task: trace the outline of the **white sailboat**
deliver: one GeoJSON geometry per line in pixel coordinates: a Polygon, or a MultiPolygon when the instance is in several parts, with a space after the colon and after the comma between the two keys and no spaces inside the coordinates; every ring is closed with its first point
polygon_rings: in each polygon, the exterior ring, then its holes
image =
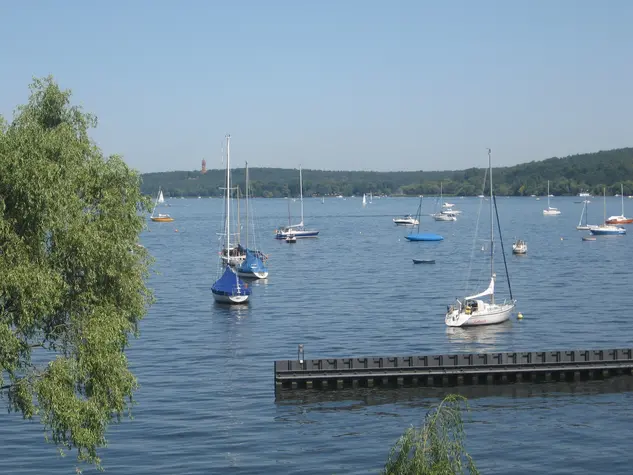
{"type": "MultiPolygon", "coordinates": [[[[436,221],[457,221],[457,213],[450,208],[437,212],[431,215],[436,221]]],[[[443,185],[441,181],[440,186],[440,198],[439,202],[442,203],[441,208],[444,205],[443,200],[443,185]]]]}
{"type": "Polygon", "coordinates": [[[624,200],[623,185],[621,182],[621,215],[617,216],[610,216],[604,223],[612,225],[621,224],[629,224],[633,223],[633,218],[628,218],[624,216],[624,200]]]}
{"type": "MultiPolygon", "coordinates": [[[[265,279],[269,274],[266,264],[267,256],[262,252],[257,250],[255,226],[253,215],[249,201],[250,194],[249,171],[247,162],[245,165],[245,195],[246,217],[246,243],[243,249],[244,253],[244,261],[235,266],[235,270],[238,275],[243,278],[256,279],[265,279]],[[252,242],[253,249],[249,248],[252,242]],[[249,232],[252,227],[252,234],[249,232]]],[[[238,223],[239,221],[239,205],[238,207],[238,223]]]]}
{"type": "Polygon", "coordinates": [[[163,214],[159,213],[156,215],[154,215],[157,206],[161,201],[159,200],[164,200],[162,192],[162,189],[159,188],[159,192],[150,216],[150,219],[155,222],[171,222],[175,220],[168,214],[163,214]]]}
{"type": "Polygon", "coordinates": [[[364,192],[362,200],[362,205],[364,208],[367,204],[366,195],[364,192]]]}
{"type": "MultiPolygon", "coordinates": [[[[513,298],[508,275],[508,285],[510,293],[510,300],[499,303],[495,303],[495,283],[496,275],[494,271],[494,210],[496,206],[493,193],[491,157],[491,152],[488,148],[490,181],[490,267],[491,279],[488,288],[482,292],[466,297],[462,300],[457,299],[455,305],[449,305],[445,317],[446,326],[455,327],[497,324],[508,320],[517,303],[513,298]],[[481,298],[490,295],[490,302],[485,302],[481,298]]],[[[503,251],[503,243],[500,236],[502,252],[505,263],[505,255],[503,251]]]]}
{"type": "MultiPolygon", "coordinates": [[[[251,289],[240,279],[231,266],[226,263],[221,256],[220,261],[221,266],[224,270],[222,274],[211,288],[213,296],[216,302],[220,303],[237,304],[246,303],[251,293],[251,289]]],[[[230,177],[230,136],[226,135],[227,151],[226,200],[224,231],[226,239],[225,249],[230,250],[231,246],[230,207],[231,194],[230,177]]]]}
{"type": "Polygon", "coordinates": [[[297,239],[302,238],[318,237],[319,231],[317,230],[309,230],[304,227],[304,211],[302,187],[302,169],[300,165],[299,171],[300,179],[300,192],[301,214],[301,220],[299,224],[285,226],[275,230],[275,239],[286,239],[287,235],[292,231],[292,233],[297,239]]]}
{"type": "Polygon", "coordinates": [[[559,215],[562,213],[557,208],[553,207],[550,206],[550,197],[553,195],[550,195],[549,188],[550,181],[548,179],[547,190],[548,208],[543,210],[543,215],[550,216],[559,215]]]}
{"type": "Polygon", "coordinates": [[[594,226],[588,224],[588,206],[589,200],[584,199],[583,204],[583,208],[581,212],[581,214],[578,225],[576,227],[577,230],[589,230],[594,226]],[[584,224],[582,224],[583,218],[584,215],[585,220],[584,224]]]}
{"type": "Polygon", "coordinates": [[[590,227],[589,231],[593,235],[622,235],[626,234],[626,230],[624,227],[611,224],[606,224],[606,188],[603,188],[604,210],[604,216],[605,224],[590,227]]]}

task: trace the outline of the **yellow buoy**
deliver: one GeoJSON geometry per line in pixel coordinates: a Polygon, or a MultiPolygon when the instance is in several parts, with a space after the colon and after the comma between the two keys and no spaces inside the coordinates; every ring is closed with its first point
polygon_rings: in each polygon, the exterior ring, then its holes
{"type": "Polygon", "coordinates": [[[523,316],[521,312],[519,312],[517,316],[517,319],[521,320],[522,318],[523,320],[523,316]]]}

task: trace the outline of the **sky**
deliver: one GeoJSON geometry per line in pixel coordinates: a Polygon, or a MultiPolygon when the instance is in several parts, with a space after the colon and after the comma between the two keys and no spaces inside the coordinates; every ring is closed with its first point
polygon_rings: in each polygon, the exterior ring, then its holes
{"type": "Polygon", "coordinates": [[[0,71],[0,114],[10,120],[17,105],[27,102],[31,78],[53,75],[61,87],[73,90],[73,102],[100,118],[92,136],[106,154],[121,154],[129,165],[143,172],[198,169],[204,157],[208,168],[222,168],[221,145],[227,132],[231,135],[231,162],[236,166],[298,168],[338,170],[445,170],[487,166],[486,147],[492,148],[493,165],[501,166],[633,145],[633,3],[627,0],[399,1],[352,0],[286,1],[141,0],[79,1],[38,0],[27,2],[0,0],[0,71]]]}

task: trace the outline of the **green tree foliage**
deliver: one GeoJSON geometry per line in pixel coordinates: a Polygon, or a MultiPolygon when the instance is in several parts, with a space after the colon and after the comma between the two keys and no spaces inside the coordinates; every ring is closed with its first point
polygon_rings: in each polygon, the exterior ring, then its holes
{"type": "Polygon", "coordinates": [[[140,191],[140,177],[117,156],[105,157],[88,136],[88,130],[96,125],[96,119],[70,103],[71,92],[61,90],[52,78],[34,79],[28,104],[18,108],[11,124],[1,119],[0,134],[0,344],[0,396],[8,402],[9,410],[20,411],[26,419],[38,417],[45,427],[47,438],[63,449],[76,449],[79,461],[101,464],[96,450],[106,444],[105,434],[108,425],[128,413],[137,381],[129,369],[124,351],[153,297],[145,284],[151,259],[146,250],[137,244],[149,204],[140,191]]]}
{"type": "Polygon", "coordinates": [[[462,413],[466,406],[466,401],[463,397],[455,395],[448,395],[438,406],[427,413],[423,426],[419,428],[410,428],[401,436],[392,449],[385,467],[382,473],[386,475],[445,475],[469,473],[474,474],[478,473],[474,463],[464,447],[464,435],[462,413]]]}
{"type": "MultiPolygon", "coordinates": [[[[624,194],[633,195],[633,147],[526,163],[510,167],[494,168],[495,192],[500,195],[528,196],[546,194],[547,180],[550,180],[550,192],[556,195],[575,195],[583,190],[600,195],[605,186],[609,195],[620,193],[620,183],[624,184],[624,194]]],[[[423,195],[439,195],[441,182],[446,195],[473,196],[481,194],[485,168],[471,168],[462,171],[369,172],[303,170],[305,196],[350,195],[361,195],[365,193],[414,196],[423,195]]],[[[155,195],[161,185],[166,196],[221,196],[225,170],[214,169],[202,174],[198,171],[180,171],[144,174],[142,187],[143,193],[155,195]]],[[[251,168],[249,170],[253,195],[267,197],[299,196],[299,181],[298,170],[273,168],[251,168]]],[[[244,183],[244,169],[235,169],[233,173],[234,183],[244,183]]]]}

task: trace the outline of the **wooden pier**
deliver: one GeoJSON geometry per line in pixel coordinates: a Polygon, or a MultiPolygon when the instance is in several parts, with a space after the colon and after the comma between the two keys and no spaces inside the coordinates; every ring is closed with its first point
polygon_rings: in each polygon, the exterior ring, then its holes
{"type": "Polygon", "coordinates": [[[500,384],[520,382],[563,381],[581,381],[605,378],[616,375],[633,375],[633,349],[578,350],[458,354],[380,357],[303,359],[303,345],[299,345],[298,359],[294,360],[279,360],[274,363],[276,391],[288,389],[337,389],[380,386],[387,387],[425,386],[434,387],[479,384],[500,384]]]}

